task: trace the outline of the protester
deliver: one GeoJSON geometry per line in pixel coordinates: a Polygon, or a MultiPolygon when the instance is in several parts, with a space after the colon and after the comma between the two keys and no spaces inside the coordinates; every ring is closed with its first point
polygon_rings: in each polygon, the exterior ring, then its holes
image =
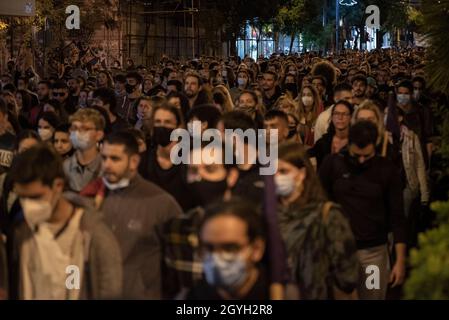
{"type": "Polygon", "coordinates": [[[356,297],[355,290],[358,283],[358,266],[355,241],[349,225],[339,206],[327,201],[319,181],[303,147],[295,142],[280,147],[278,171],[275,176],[276,193],[279,197],[279,224],[291,265],[292,278],[299,286],[301,299],[318,299],[347,298],[356,297]]]}
{"type": "Polygon", "coordinates": [[[10,298],[15,299],[34,300],[48,299],[67,300],[90,299],[109,299],[121,297],[122,279],[121,257],[118,244],[111,232],[101,221],[97,212],[86,204],[77,194],[63,193],[65,178],[61,158],[46,146],[38,146],[25,151],[15,159],[10,172],[10,176],[23,209],[24,221],[14,227],[10,247],[15,253],[10,263],[10,298]],[[66,285],[66,270],[69,265],[77,266],[81,278],[79,282],[80,290],[71,290],[66,285]],[[29,163],[39,163],[41,166],[30,166],[29,163]],[[86,238],[90,239],[86,248],[86,238]]]}
{"type": "Polygon", "coordinates": [[[124,272],[123,285],[123,298],[130,299],[160,299],[162,295],[162,285],[164,278],[160,268],[163,257],[162,256],[161,230],[164,223],[181,214],[181,209],[172,197],[154,184],[143,179],[137,171],[140,160],[137,141],[130,133],[117,132],[106,137],[102,151],[102,168],[103,176],[101,181],[105,187],[104,198],[101,208],[105,216],[105,221],[111,229],[120,244],[124,272]]]}
{"type": "Polygon", "coordinates": [[[98,149],[98,144],[103,138],[104,134],[105,120],[98,111],[91,109],[80,109],[75,114],[70,117],[70,139],[74,149],[76,150],[75,153],[64,161],[64,171],[68,179],[68,186],[72,191],[79,192],[90,182],[99,176],[101,167],[101,156],[98,149]]]}
{"type": "Polygon", "coordinates": [[[348,218],[356,240],[358,258],[362,267],[361,272],[362,276],[359,282],[358,291],[360,299],[385,299],[389,282],[393,287],[403,283],[405,274],[405,261],[406,243],[402,188],[401,181],[397,167],[389,160],[380,156],[376,151],[376,146],[378,130],[371,121],[359,121],[350,128],[348,148],[326,158],[320,168],[319,174],[324,188],[332,200],[337,201],[342,207],[344,212],[348,218]],[[368,275],[364,272],[368,266],[375,264],[380,269],[379,290],[369,290],[365,284],[368,275]],[[389,231],[393,231],[396,262],[390,267],[388,248],[387,244],[389,231]]]}

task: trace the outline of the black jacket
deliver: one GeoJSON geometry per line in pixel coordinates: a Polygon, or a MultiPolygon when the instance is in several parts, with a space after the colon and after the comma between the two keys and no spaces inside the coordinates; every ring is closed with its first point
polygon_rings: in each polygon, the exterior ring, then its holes
{"type": "Polygon", "coordinates": [[[363,170],[353,164],[347,151],[343,149],[341,153],[328,156],[323,162],[318,172],[323,186],[331,199],[341,205],[346,216],[348,217],[359,249],[373,247],[387,243],[387,233],[393,231],[395,243],[405,243],[405,218],[403,208],[403,190],[398,169],[390,160],[377,156],[369,160],[369,165],[363,170]]]}

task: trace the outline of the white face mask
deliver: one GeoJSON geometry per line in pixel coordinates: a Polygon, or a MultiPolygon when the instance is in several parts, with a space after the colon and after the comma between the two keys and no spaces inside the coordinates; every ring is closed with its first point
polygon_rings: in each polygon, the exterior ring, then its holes
{"type": "Polygon", "coordinates": [[[237,81],[239,86],[245,86],[247,82],[247,80],[243,78],[238,78],[238,79],[237,81]]]}
{"type": "Polygon", "coordinates": [[[313,98],[313,97],[308,96],[304,96],[301,98],[304,105],[304,106],[308,107],[312,106],[314,101],[313,98]]]}
{"type": "Polygon", "coordinates": [[[53,133],[51,129],[47,129],[43,128],[45,129],[38,129],[38,133],[40,137],[43,141],[47,141],[51,139],[53,135],[53,133]]]}
{"type": "Polygon", "coordinates": [[[24,198],[19,200],[22,207],[25,220],[29,225],[32,228],[50,219],[53,210],[51,205],[48,201],[44,200],[38,200],[32,199],[24,198]]]}
{"type": "Polygon", "coordinates": [[[292,175],[286,174],[277,174],[279,175],[275,175],[274,179],[275,183],[276,194],[280,196],[285,197],[289,196],[294,191],[295,185],[295,181],[292,175]]]}
{"type": "Polygon", "coordinates": [[[102,180],[105,185],[109,190],[114,191],[119,189],[123,189],[128,187],[130,183],[130,179],[128,178],[122,178],[119,182],[115,183],[110,183],[107,179],[103,177],[102,180]]]}
{"type": "Polygon", "coordinates": [[[70,139],[74,148],[77,149],[82,150],[86,150],[90,148],[94,145],[95,142],[91,141],[90,137],[89,136],[89,132],[81,133],[78,131],[72,131],[70,135],[70,139]]]}

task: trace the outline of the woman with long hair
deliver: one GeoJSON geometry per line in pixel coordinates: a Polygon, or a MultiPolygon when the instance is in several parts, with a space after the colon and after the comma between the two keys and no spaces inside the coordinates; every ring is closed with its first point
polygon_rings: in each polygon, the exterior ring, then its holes
{"type": "Polygon", "coordinates": [[[234,103],[233,103],[231,95],[228,89],[223,85],[217,85],[217,86],[213,88],[212,92],[213,100],[214,105],[218,107],[222,112],[228,112],[233,110],[234,108],[234,103]]]}
{"type": "Polygon", "coordinates": [[[338,205],[328,201],[312,165],[307,156],[305,148],[297,143],[288,143],[280,146],[279,153],[278,170],[275,176],[275,185],[279,203],[278,212],[280,232],[286,247],[292,280],[298,284],[301,299],[309,299],[356,298],[355,290],[359,280],[359,267],[356,252],[356,244],[349,224],[338,205]]]}
{"type": "Polygon", "coordinates": [[[299,111],[300,129],[300,134],[304,144],[311,147],[314,143],[314,134],[313,129],[315,125],[316,120],[322,108],[322,102],[318,92],[313,85],[307,85],[302,88],[300,93],[298,96],[299,111]]]}

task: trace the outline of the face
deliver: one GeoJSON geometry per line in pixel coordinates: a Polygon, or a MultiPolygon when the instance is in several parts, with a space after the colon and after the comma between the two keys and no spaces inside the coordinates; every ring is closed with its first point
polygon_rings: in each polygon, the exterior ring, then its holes
{"type": "Polygon", "coordinates": [[[143,119],[150,119],[152,110],[152,107],[150,101],[146,100],[142,100],[139,102],[138,109],[138,113],[142,115],[143,117],[143,119]]]}
{"type": "Polygon", "coordinates": [[[312,97],[312,98],[314,97],[313,94],[312,90],[308,88],[304,88],[302,93],[301,97],[312,97]]]}
{"type": "Polygon", "coordinates": [[[121,83],[123,82],[116,81],[115,84],[115,88],[116,92],[120,93],[124,93],[125,91],[125,87],[126,83],[121,83]]]}
{"type": "MultiPolygon", "coordinates": [[[[97,129],[94,122],[90,121],[72,121],[70,129],[70,132],[81,132],[79,133],[88,135],[89,140],[91,141],[98,142],[102,140],[104,135],[103,131],[97,129]]],[[[92,146],[96,148],[96,144],[92,144],[94,145],[92,146]]]]}
{"type": "Polygon", "coordinates": [[[160,109],[158,110],[157,110],[154,116],[154,126],[157,127],[163,127],[173,129],[177,128],[177,121],[175,115],[171,112],[170,112],[166,110],[160,109]]]}
{"type": "Polygon", "coordinates": [[[53,144],[56,150],[60,155],[64,155],[68,153],[71,149],[72,151],[72,146],[70,138],[69,133],[58,131],[54,134],[53,144]]]}
{"type": "Polygon", "coordinates": [[[98,81],[99,85],[103,86],[107,85],[108,79],[107,75],[103,73],[100,73],[98,76],[98,81]]]}
{"type": "Polygon", "coordinates": [[[14,189],[16,193],[20,199],[32,199],[34,200],[47,201],[54,209],[64,189],[64,181],[60,178],[56,178],[51,187],[43,184],[41,181],[36,181],[26,184],[22,184],[14,183],[14,189]]]}
{"type": "Polygon", "coordinates": [[[367,98],[370,98],[375,94],[376,88],[369,85],[368,87],[367,85],[366,92],[366,94],[365,92],[367,98]]]}
{"type": "Polygon", "coordinates": [[[326,89],[322,80],[320,79],[313,79],[312,81],[312,85],[316,88],[320,95],[320,96],[324,96],[326,89]]]}
{"type": "Polygon", "coordinates": [[[147,92],[153,87],[152,81],[147,79],[147,80],[144,81],[144,91],[147,92]]]}
{"type": "Polygon", "coordinates": [[[401,94],[410,95],[410,90],[408,88],[404,87],[400,87],[397,89],[397,93],[398,95],[401,94]]]}
{"type": "Polygon", "coordinates": [[[295,77],[291,76],[287,76],[285,82],[287,84],[295,84],[295,77]]]}
{"type": "Polygon", "coordinates": [[[275,87],[276,83],[274,75],[270,74],[264,74],[263,77],[262,86],[263,90],[267,91],[271,90],[275,87]]]}
{"type": "Polygon", "coordinates": [[[376,79],[378,84],[383,84],[387,83],[388,79],[388,74],[385,70],[381,70],[379,71],[378,71],[376,79]]]}
{"type": "Polygon", "coordinates": [[[16,96],[16,101],[20,109],[23,106],[22,95],[23,94],[17,93],[16,96]]]}
{"type": "Polygon", "coordinates": [[[54,129],[46,120],[42,119],[39,119],[38,124],[38,129],[49,129],[53,131],[54,133],[54,129]]]}
{"type": "Polygon", "coordinates": [[[350,120],[351,116],[350,112],[345,105],[341,104],[337,104],[333,109],[332,114],[332,121],[337,131],[338,130],[344,130],[348,128],[350,124],[350,120]]]}
{"type": "Polygon", "coordinates": [[[26,89],[26,84],[24,80],[18,80],[18,83],[17,88],[20,90],[26,90],[27,88],[26,89]]]}
{"type": "Polygon", "coordinates": [[[353,96],[352,91],[344,90],[345,91],[340,91],[335,93],[334,98],[335,101],[343,100],[348,102],[352,104],[353,96]]]}
{"type": "Polygon", "coordinates": [[[60,102],[60,103],[64,103],[68,96],[68,89],[64,88],[62,89],[53,89],[52,92],[52,97],[60,102]]]}
{"type": "Polygon", "coordinates": [[[364,148],[360,148],[357,146],[353,144],[352,143],[349,147],[349,154],[353,157],[357,158],[359,164],[363,164],[364,163],[375,156],[375,147],[372,143],[364,148]]]}
{"type": "Polygon", "coordinates": [[[86,91],[81,91],[79,97],[80,100],[86,102],[87,102],[88,94],[86,91]]]}
{"type": "Polygon", "coordinates": [[[31,137],[30,138],[26,138],[21,141],[18,146],[18,153],[21,153],[31,148],[39,143],[37,140],[31,137]]]}
{"type": "Polygon", "coordinates": [[[74,79],[69,79],[68,81],[68,85],[69,89],[70,89],[76,92],[79,88],[79,86],[78,82],[74,79]]]}
{"type": "Polygon", "coordinates": [[[275,176],[279,178],[281,176],[290,176],[295,182],[294,190],[291,192],[294,193],[295,191],[300,192],[304,182],[306,175],[306,169],[304,168],[299,168],[288,162],[284,160],[280,159],[278,161],[278,170],[275,175],[275,176]]]}
{"type": "Polygon", "coordinates": [[[48,97],[50,92],[49,87],[45,84],[41,84],[43,83],[39,84],[38,85],[37,92],[39,100],[43,100],[44,98],[48,97]]]}
{"type": "Polygon", "coordinates": [[[196,96],[199,92],[201,88],[199,85],[198,79],[195,77],[187,77],[185,81],[184,90],[187,97],[191,98],[196,96]]]}
{"type": "Polygon", "coordinates": [[[255,101],[253,96],[250,94],[245,93],[240,96],[238,102],[239,109],[240,109],[245,112],[248,112],[251,116],[255,115],[256,111],[256,109],[257,101],[255,101]]]}
{"type": "Polygon", "coordinates": [[[366,86],[364,82],[362,81],[355,81],[353,84],[353,95],[358,98],[361,98],[365,96],[366,88],[366,86]]]}
{"type": "Polygon", "coordinates": [[[139,160],[138,155],[134,155],[130,156],[125,152],[125,147],[122,145],[118,145],[110,144],[106,142],[103,146],[101,152],[102,159],[102,163],[103,177],[111,183],[115,183],[119,182],[122,178],[130,178],[131,174],[136,172],[138,166],[139,160]]]}
{"type": "Polygon", "coordinates": [[[278,139],[277,141],[279,144],[283,142],[287,139],[289,129],[288,128],[288,123],[287,123],[283,120],[277,117],[270,119],[264,121],[264,127],[267,131],[267,140],[268,144],[270,142],[270,138],[271,130],[277,129],[278,131],[278,139]]]}
{"type": "Polygon", "coordinates": [[[169,103],[175,106],[179,109],[181,109],[181,101],[179,97],[173,97],[168,100],[169,103]]]}
{"type": "Polygon", "coordinates": [[[220,215],[210,219],[204,224],[200,233],[203,254],[217,253],[226,256],[226,255],[237,254],[245,261],[247,270],[251,270],[257,262],[259,262],[262,257],[264,252],[265,244],[261,239],[257,239],[252,243],[250,243],[247,233],[248,228],[244,221],[237,217],[226,215],[220,215]]]}

